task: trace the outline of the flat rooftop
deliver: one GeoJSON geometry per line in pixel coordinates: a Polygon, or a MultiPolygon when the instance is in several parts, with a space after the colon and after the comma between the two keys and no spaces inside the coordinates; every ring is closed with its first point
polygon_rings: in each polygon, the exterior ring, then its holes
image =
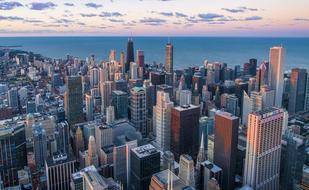
{"type": "Polygon", "coordinates": [[[153,154],[158,153],[158,151],[154,146],[150,144],[148,144],[138,147],[132,149],[132,153],[133,152],[140,158],[146,157],[153,154]]]}

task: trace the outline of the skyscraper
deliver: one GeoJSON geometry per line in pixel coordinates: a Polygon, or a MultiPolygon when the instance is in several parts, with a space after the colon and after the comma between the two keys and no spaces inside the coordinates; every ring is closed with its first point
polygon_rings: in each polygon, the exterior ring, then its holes
{"type": "Polygon", "coordinates": [[[157,94],[157,103],[155,107],[154,105],[154,112],[153,110],[154,116],[154,124],[156,131],[156,142],[159,146],[162,151],[170,150],[170,146],[171,130],[170,125],[171,127],[171,110],[173,106],[173,102],[170,101],[168,93],[162,91],[158,91],[157,94]]]}
{"type": "Polygon", "coordinates": [[[131,189],[134,190],[144,190],[149,188],[149,186],[151,179],[152,175],[160,171],[160,152],[155,149],[152,145],[148,144],[146,145],[131,149],[131,176],[130,174],[131,180],[131,189]]]}
{"type": "Polygon", "coordinates": [[[94,99],[92,95],[88,94],[85,95],[86,109],[86,115],[87,121],[90,121],[94,119],[94,99]]]}
{"type": "Polygon", "coordinates": [[[283,110],[273,107],[258,112],[254,112],[249,114],[249,118],[247,140],[246,156],[244,174],[244,185],[247,185],[256,190],[268,189],[279,190],[279,174],[280,166],[281,144],[281,140],[283,120],[283,110]]]}
{"type": "Polygon", "coordinates": [[[144,55],[144,51],[140,50],[137,50],[137,58],[136,62],[139,68],[140,67],[144,67],[144,61],[145,63],[144,59],[145,59],[144,55]]]}
{"type": "Polygon", "coordinates": [[[184,154],[180,156],[179,167],[179,172],[178,177],[184,181],[185,185],[195,187],[195,178],[194,165],[194,161],[190,155],[184,154]]]}
{"type": "Polygon", "coordinates": [[[47,155],[47,148],[46,133],[42,126],[38,125],[39,126],[35,126],[33,133],[33,146],[35,159],[35,163],[38,170],[39,170],[44,166],[47,155]]]}
{"type": "Polygon", "coordinates": [[[183,106],[179,106],[172,108],[171,129],[171,150],[174,154],[177,162],[179,159],[181,154],[189,154],[194,159],[196,159],[198,153],[199,147],[199,141],[198,143],[199,135],[199,119],[200,107],[192,105],[187,105],[183,106]]]}
{"type": "Polygon", "coordinates": [[[147,135],[146,122],[146,98],[145,89],[141,87],[135,87],[131,89],[131,102],[130,106],[131,114],[131,122],[135,125],[136,129],[142,133],[143,137],[146,137],[147,135]]]}
{"type": "Polygon", "coordinates": [[[126,61],[125,70],[127,73],[130,69],[130,63],[133,62],[134,62],[134,50],[133,39],[131,38],[129,38],[127,44],[127,50],[126,61]]]}
{"type": "Polygon", "coordinates": [[[214,163],[220,167],[223,171],[223,179],[224,183],[222,189],[225,190],[233,190],[234,188],[235,175],[236,163],[236,159],[238,139],[238,133],[239,121],[238,117],[234,116],[227,112],[217,111],[215,117],[215,130],[214,153],[214,163]]]}
{"type": "Polygon", "coordinates": [[[92,136],[90,136],[89,139],[87,155],[86,162],[86,166],[88,166],[95,165],[93,166],[98,167],[99,165],[99,161],[97,152],[97,148],[95,140],[96,139],[92,136]]]}
{"type": "Polygon", "coordinates": [[[82,86],[81,77],[79,76],[67,76],[66,81],[67,90],[66,91],[64,97],[64,105],[66,117],[70,125],[72,125],[83,121],[83,101],[82,86]]]}
{"type": "Polygon", "coordinates": [[[283,91],[283,74],[284,64],[285,50],[281,45],[281,47],[277,46],[278,47],[272,47],[270,50],[269,60],[270,62],[270,72],[268,76],[269,76],[270,83],[269,83],[272,89],[275,90],[275,106],[277,107],[281,107],[282,103],[283,91]]]}
{"type": "Polygon", "coordinates": [[[101,82],[100,85],[101,102],[102,106],[101,107],[101,111],[104,112],[105,112],[107,107],[111,105],[112,97],[111,99],[112,95],[112,92],[115,88],[115,82],[113,81],[104,81],[106,82],[101,82]]]}
{"type": "Polygon", "coordinates": [[[165,60],[165,68],[166,72],[171,73],[173,73],[173,46],[169,41],[166,45],[166,49],[165,51],[166,55],[165,60]]]}
{"type": "Polygon", "coordinates": [[[300,111],[303,111],[304,109],[305,102],[306,84],[307,74],[305,69],[301,69],[295,68],[297,69],[292,69],[292,71],[290,81],[289,101],[288,107],[288,111],[290,115],[292,115],[300,111]]]}
{"type": "Polygon", "coordinates": [[[80,152],[84,151],[84,142],[83,135],[82,131],[80,127],[78,127],[75,134],[75,154],[77,158],[79,154],[79,151],[82,151],[80,152]]]}
{"type": "Polygon", "coordinates": [[[128,97],[127,93],[122,91],[116,90],[112,92],[112,105],[115,109],[115,118],[117,119],[128,118],[128,97]]]}
{"type": "Polygon", "coordinates": [[[27,164],[26,140],[25,133],[25,127],[23,123],[18,123],[14,124],[10,123],[9,125],[2,125],[0,128],[0,149],[3,151],[0,151],[0,172],[1,178],[4,187],[15,186],[19,184],[17,171],[23,169],[27,164]]]}
{"type": "Polygon", "coordinates": [[[8,105],[13,108],[15,109],[18,108],[18,92],[16,87],[11,88],[13,89],[8,90],[8,105]]]}

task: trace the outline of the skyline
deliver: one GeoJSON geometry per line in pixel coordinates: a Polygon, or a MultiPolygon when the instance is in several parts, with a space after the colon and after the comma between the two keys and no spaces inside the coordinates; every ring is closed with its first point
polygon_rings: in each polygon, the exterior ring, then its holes
{"type": "Polygon", "coordinates": [[[289,36],[298,37],[309,37],[309,13],[305,8],[309,6],[309,2],[305,0],[299,0],[295,2],[288,0],[283,3],[278,0],[274,0],[270,2],[264,0],[257,2],[249,2],[242,0],[231,2],[224,0],[220,2],[214,2],[198,0],[194,5],[186,0],[136,0],[124,1],[120,0],[102,1],[95,0],[89,1],[68,3],[69,1],[62,2],[59,0],[42,2],[25,0],[0,0],[0,23],[3,27],[0,30],[0,36],[131,36],[231,36],[239,37],[254,36],[266,37],[270,36],[283,37],[289,36]]]}

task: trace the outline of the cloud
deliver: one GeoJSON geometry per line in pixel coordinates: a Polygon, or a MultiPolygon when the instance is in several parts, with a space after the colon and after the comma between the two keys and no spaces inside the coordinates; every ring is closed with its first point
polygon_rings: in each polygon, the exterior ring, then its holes
{"type": "Polygon", "coordinates": [[[55,19],[54,23],[63,24],[75,23],[74,22],[74,20],[64,19],[55,19]]]}
{"type": "Polygon", "coordinates": [[[122,13],[118,12],[103,12],[98,16],[103,17],[119,17],[124,16],[122,13]]]}
{"type": "Polygon", "coordinates": [[[97,15],[98,14],[88,13],[90,14],[81,13],[80,15],[83,17],[96,17],[97,15]]]}
{"type": "Polygon", "coordinates": [[[1,2],[0,5],[0,10],[11,10],[18,7],[23,7],[23,5],[21,3],[14,1],[10,2],[1,2]]]}
{"type": "Polygon", "coordinates": [[[198,16],[201,20],[202,21],[213,21],[213,19],[222,18],[225,16],[223,15],[222,15],[214,13],[209,13],[205,14],[198,14],[198,16]]]}
{"type": "Polygon", "coordinates": [[[171,12],[160,12],[159,14],[163,16],[168,16],[169,17],[175,15],[171,12]]]}
{"type": "Polygon", "coordinates": [[[141,19],[140,22],[141,23],[145,24],[146,25],[150,25],[154,26],[161,25],[167,22],[165,21],[167,20],[156,18],[143,18],[145,19],[141,19]]]}
{"type": "Polygon", "coordinates": [[[15,16],[1,16],[0,14],[0,20],[16,21],[24,20],[24,18],[15,16]]]}
{"type": "Polygon", "coordinates": [[[28,7],[32,10],[37,10],[41,11],[42,10],[51,9],[57,6],[57,5],[51,2],[42,3],[38,2],[32,2],[34,3],[30,3],[29,6],[31,7],[28,7]]]}
{"type": "Polygon", "coordinates": [[[103,7],[103,5],[94,3],[86,3],[85,6],[91,8],[95,8],[96,9],[102,7],[103,7]]]}
{"type": "Polygon", "coordinates": [[[124,22],[124,20],[118,19],[109,19],[110,22],[114,22],[119,23],[120,22],[124,22]]]}
{"type": "Polygon", "coordinates": [[[247,17],[243,20],[247,21],[251,21],[262,20],[263,18],[264,17],[256,16],[250,16],[252,17],[247,17]]]}
{"type": "Polygon", "coordinates": [[[76,5],[73,4],[75,3],[64,3],[65,6],[71,6],[71,7],[76,5]]]}
{"type": "Polygon", "coordinates": [[[256,8],[250,8],[243,6],[242,7],[232,8],[223,8],[221,9],[231,13],[241,13],[249,11],[258,11],[258,9],[256,8]]]}
{"type": "Polygon", "coordinates": [[[185,13],[175,12],[176,17],[188,17],[188,15],[184,14],[185,13]]]}
{"type": "Polygon", "coordinates": [[[309,22],[309,18],[296,18],[293,20],[298,21],[302,21],[309,22]]]}

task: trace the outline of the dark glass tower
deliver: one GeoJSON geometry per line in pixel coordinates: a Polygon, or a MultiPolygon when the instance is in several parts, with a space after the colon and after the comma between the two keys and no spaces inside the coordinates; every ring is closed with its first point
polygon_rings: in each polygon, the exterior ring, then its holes
{"type": "Polygon", "coordinates": [[[127,53],[126,57],[127,55],[126,59],[125,70],[127,73],[130,69],[130,63],[133,62],[134,62],[134,50],[133,39],[131,38],[128,39],[127,48],[127,53]]]}

